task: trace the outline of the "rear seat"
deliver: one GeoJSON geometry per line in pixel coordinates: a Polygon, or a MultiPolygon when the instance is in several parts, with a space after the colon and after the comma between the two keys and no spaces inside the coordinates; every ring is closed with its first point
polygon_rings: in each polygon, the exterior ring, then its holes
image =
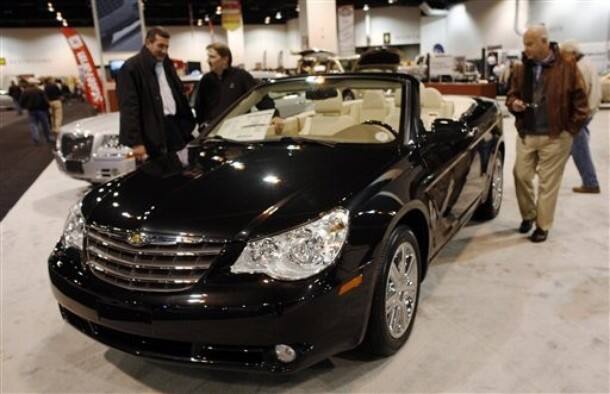
{"type": "Polygon", "coordinates": [[[453,118],[454,107],[452,102],[444,100],[440,92],[434,88],[423,87],[420,91],[421,115],[422,120],[426,129],[430,130],[434,119],[439,118],[453,118]]]}
{"type": "Polygon", "coordinates": [[[394,106],[390,112],[390,114],[386,117],[385,122],[391,126],[398,131],[399,129],[400,116],[401,112],[402,95],[402,89],[396,89],[394,93],[394,101],[393,99],[394,106]]]}
{"type": "Polygon", "coordinates": [[[390,110],[382,91],[378,90],[369,90],[364,93],[361,109],[359,122],[363,122],[369,120],[385,121],[386,118],[389,114],[390,110]]]}
{"type": "Polygon", "coordinates": [[[315,115],[306,118],[302,129],[299,135],[310,135],[329,136],[355,124],[351,116],[342,114],[343,106],[343,101],[341,95],[337,93],[337,96],[327,99],[313,101],[314,105],[315,115]]]}

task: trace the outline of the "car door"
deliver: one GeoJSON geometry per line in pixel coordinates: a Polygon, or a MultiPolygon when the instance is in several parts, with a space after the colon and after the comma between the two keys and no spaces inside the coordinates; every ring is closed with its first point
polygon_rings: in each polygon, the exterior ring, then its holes
{"type": "Polygon", "coordinates": [[[453,140],[446,135],[435,134],[431,131],[425,131],[423,124],[420,128],[420,147],[419,152],[424,170],[421,186],[428,202],[429,207],[432,239],[432,248],[436,249],[443,245],[451,236],[459,218],[454,207],[458,184],[456,182],[456,172],[460,171],[456,168],[459,159],[453,144],[453,140]]]}
{"type": "Polygon", "coordinates": [[[483,112],[476,110],[480,113],[475,113],[471,122],[461,125],[462,131],[457,133],[453,145],[458,158],[453,173],[456,183],[453,209],[462,223],[466,222],[477,207],[488,180],[489,161],[495,145],[495,140],[491,131],[495,123],[496,118],[489,112],[483,112]]]}

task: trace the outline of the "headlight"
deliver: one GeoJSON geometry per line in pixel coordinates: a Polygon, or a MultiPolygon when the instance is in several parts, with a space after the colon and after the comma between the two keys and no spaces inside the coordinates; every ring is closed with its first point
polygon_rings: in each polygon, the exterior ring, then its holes
{"type": "Polygon", "coordinates": [[[64,246],[71,247],[81,250],[83,245],[84,225],[85,221],[81,211],[81,202],[79,202],[71,207],[70,211],[64,226],[63,237],[62,235],[64,246]]]}
{"type": "Polygon", "coordinates": [[[249,242],[235,263],[231,267],[231,273],[263,273],[280,280],[298,280],[307,278],[316,274],[328,267],[334,262],[342,248],[347,236],[349,211],[343,208],[336,208],[315,221],[278,235],[249,242]]]}

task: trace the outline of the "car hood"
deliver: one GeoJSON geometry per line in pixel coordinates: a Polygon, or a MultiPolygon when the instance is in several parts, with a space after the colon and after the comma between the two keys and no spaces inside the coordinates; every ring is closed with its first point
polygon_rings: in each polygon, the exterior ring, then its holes
{"type": "Polygon", "coordinates": [[[82,119],[69,123],[61,127],[61,132],[79,133],[86,134],[119,134],[119,112],[112,112],[82,119]]]}
{"type": "Polygon", "coordinates": [[[189,152],[190,160],[181,162],[177,155],[166,156],[147,163],[134,172],[105,184],[91,191],[83,201],[83,212],[89,224],[132,231],[136,230],[163,233],[191,233],[222,240],[238,240],[276,233],[308,221],[337,206],[346,204],[347,200],[370,183],[396,159],[396,147],[385,146],[326,146],[305,144],[295,145],[276,143],[241,145],[207,143],[189,152]]]}

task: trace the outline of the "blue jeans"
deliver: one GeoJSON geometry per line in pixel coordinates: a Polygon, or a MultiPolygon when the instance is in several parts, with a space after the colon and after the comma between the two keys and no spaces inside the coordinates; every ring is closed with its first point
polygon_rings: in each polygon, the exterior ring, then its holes
{"type": "Polygon", "coordinates": [[[50,132],[49,115],[48,111],[44,110],[29,110],[28,113],[30,122],[32,139],[34,143],[38,143],[40,140],[40,132],[42,132],[47,142],[52,142],[50,136],[50,132]]]}
{"type": "Polygon", "coordinates": [[[582,185],[585,187],[599,187],[599,185],[591,155],[589,144],[590,133],[587,125],[591,122],[589,118],[578,134],[574,137],[571,154],[575,164],[582,179],[582,185]]]}

